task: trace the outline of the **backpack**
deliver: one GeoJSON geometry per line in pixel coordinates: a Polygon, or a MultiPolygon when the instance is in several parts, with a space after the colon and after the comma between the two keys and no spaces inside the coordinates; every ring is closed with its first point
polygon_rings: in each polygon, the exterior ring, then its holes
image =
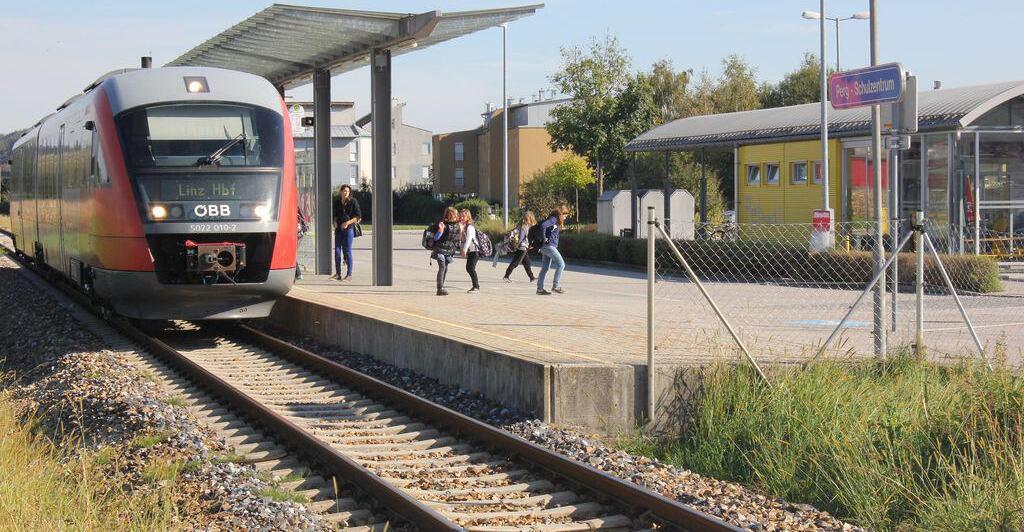
{"type": "Polygon", "coordinates": [[[436,242],[435,237],[437,228],[437,224],[431,224],[423,231],[422,240],[422,246],[426,249],[433,250],[436,242]]]}
{"type": "Polygon", "coordinates": [[[544,231],[540,222],[530,227],[527,237],[530,249],[540,249],[544,244],[544,231]]]}
{"type": "Polygon", "coordinates": [[[476,231],[476,244],[479,255],[485,257],[490,257],[494,251],[492,243],[488,235],[484,232],[478,229],[476,231]]]}

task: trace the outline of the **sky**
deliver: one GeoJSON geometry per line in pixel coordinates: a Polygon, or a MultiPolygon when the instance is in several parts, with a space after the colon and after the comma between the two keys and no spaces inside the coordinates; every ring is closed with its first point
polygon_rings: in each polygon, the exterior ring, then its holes
{"type": "MultiPolygon", "coordinates": [[[[633,70],[647,70],[654,61],[668,58],[676,67],[719,74],[721,59],[735,52],[755,67],[760,81],[777,81],[797,66],[805,52],[819,50],[819,22],[800,18],[802,10],[819,10],[818,0],[689,0],[659,1],[549,0],[536,14],[509,24],[508,96],[529,100],[538,90],[552,88],[548,77],[560,66],[562,46],[585,45],[590,38],[610,32],[631,55],[633,70]]],[[[268,1],[173,0],[169,1],[135,0],[34,0],[0,0],[0,71],[5,82],[0,84],[0,133],[29,126],[107,71],[137,66],[141,55],[153,55],[155,65],[162,65],[223,30],[270,5],[268,1]]],[[[929,90],[936,79],[948,87],[1024,78],[1024,61],[1020,61],[1020,21],[1024,15],[1023,0],[877,0],[879,61],[899,61],[918,76],[920,90],[929,90]]],[[[393,96],[406,102],[405,121],[436,133],[476,127],[487,102],[501,103],[501,29],[494,28],[395,58],[393,65],[393,96]]],[[[529,4],[530,0],[281,0],[287,3],[354,9],[408,12],[471,10],[529,4]]],[[[869,64],[868,21],[852,20],[841,23],[841,67],[848,69],[869,64]]],[[[354,101],[358,112],[369,111],[369,76],[366,68],[333,78],[332,99],[354,101]]],[[[828,16],[845,16],[868,9],[868,0],[828,0],[828,16]]],[[[834,23],[828,22],[828,64],[835,65],[834,23]]],[[[288,92],[299,99],[312,98],[310,85],[288,92]]]]}

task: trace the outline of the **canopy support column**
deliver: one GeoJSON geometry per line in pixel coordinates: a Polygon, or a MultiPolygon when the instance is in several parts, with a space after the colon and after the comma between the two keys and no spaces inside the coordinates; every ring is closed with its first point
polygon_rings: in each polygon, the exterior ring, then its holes
{"type": "Polygon", "coordinates": [[[392,114],[391,99],[391,51],[387,49],[374,49],[371,55],[371,99],[373,204],[372,215],[373,226],[372,249],[373,286],[391,286],[393,282],[392,241],[393,204],[392,199],[392,139],[391,120],[392,114]]]}
{"type": "MultiPolygon", "coordinates": [[[[313,75],[315,182],[315,236],[316,262],[315,273],[321,275],[331,273],[332,242],[332,225],[331,148],[330,112],[331,96],[331,77],[329,69],[317,69],[313,75]]],[[[288,213],[287,216],[295,216],[295,213],[288,213]]]]}
{"type": "Polygon", "coordinates": [[[700,161],[701,169],[699,198],[700,202],[700,232],[703,236],[708,220],[707,215],[707,185],[705,148],[701,147],[701,157],[700,161]]]}
{"type": "Polygon", "coordinates": [[[663,207],[664,209],[663,224],[667,234],[671,235],[671,195],[673,190],[670,178],[670,151],[664,151],[664,170],[663,193],[663,207]]]}

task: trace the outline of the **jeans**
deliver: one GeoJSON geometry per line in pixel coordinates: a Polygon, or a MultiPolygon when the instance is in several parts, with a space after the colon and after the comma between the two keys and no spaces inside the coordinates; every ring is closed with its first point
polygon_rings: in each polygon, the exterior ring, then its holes
{"type": "Polygon", "coordinates": [[[509,278],[515,268],[521,264],[527,273],[531,281],[535,279],[531,266],[531,261],[527,250],[523,249],[517,249],[511,259],[510,263],[506,270],[504,277],[509,278]]]}
{"type": "Polygon", "coordinates": [[[343,254],[346,267],[346,276],[351,276],[353,268],[353,259],[352,250],[354,239],[354,228],[351,224],[346,230],[335,230],[334,255],[334,260],[335,272],[341,276],[341,270],[340,266],[343,254]]]}
{"type": "Polygon", "coordinates": [[[437,282],[437,290],[443,290],[448,266],[455,260],[452,255],[442,254],[439,253],[432,256],[438,265],[437,282]]]}
{"type": "Polygon", "coordinates": [[[467,252],[466,270],[471,279],[473,288],[478,288],[480,287],[476,270],[476,266],[479,259],[479,252],[475,251],[467,252]]]}
{"type": "Polygon", "coordinates": [[[539,249],[542,256],[542,266],[539,274],[537,278],[537,284],[538,290],[544,289],[544,282],[546,274],[549,268],[553,266],[555,270],[554,273],[552,287],[555,288],[559,287],[560,279],[565,266],[565,263],[557,248],[550,246],[544,246],[539,249]]]}

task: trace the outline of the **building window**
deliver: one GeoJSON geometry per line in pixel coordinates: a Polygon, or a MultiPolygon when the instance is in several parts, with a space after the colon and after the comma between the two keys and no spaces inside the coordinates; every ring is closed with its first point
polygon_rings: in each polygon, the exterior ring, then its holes
{"type": "Polygon", "coordinates": [[[456,142],[454,145],[454,153],[455,161],[458,162],[464,161],[464,144],[461,142],[456,142]]]}
{"type": "Polygon", "coordinates": [[[813,167],[812,180],[813,184],[822,184],[822,165],[820,160],[812,162],[813,167]]]}
{"type": "Polygon", "coordinates": [[[456,168],[455,171],[454,184],[455,188],[463,188],[464,184],[464,168],[456,168]]]}
{"type": "Polygon", "coordinates": [[[807,166],[807,162],[792,162],[791,183],[795,185],[800,185],[808,183],[807,166]]]}
{"type": "Polygon", "coordinates": [[[358,182],[359,178],[359,165],[350,165],[350,184],[355,186],[358,182]]]}
{"type": "Polygon", "coordinates": [[[760,185],[761,180],[760,165],[756,164],[757,165],[747,165],[746,169],[747,183],[749,185],[760,185]]]}
{"type": "Polygon", "coordinates": [[[780,180],[780,168],[779,164],[773,163],[769,163],[765,165],[765,179],[766,183],[770,185],[775,184],[779,184],[780,180]]]}
{"type": "Polygon", "coordinates": [[[393,155],[397,155],[397,143],[392,142],[392,153],[393,155]]]}
{"type": "Polygon", "coordinates": [[[392,169],[391,176],[393,180],[397,178],[397,168],[396,166],[392,166],[391,171],[392,169]]]}
{"type": "Polygon", "coordinates": [[[350,143],[349,158],[349,162],[358,162],[358,140],[354,140],[354,141],[350,143]]]}
{"type": "Polygon", "coordinates": [[[431,145],[432,144],[428,142],[424,142],[421,146],[421,155],[425,156],[430,155],[431,145]]]}
{"type": "Polygon", "coordinates": [[[428,166],[425,166],[421,167],[421,177],[424,181],[429,180],[430,176],[430,167],[428,166]]]}

